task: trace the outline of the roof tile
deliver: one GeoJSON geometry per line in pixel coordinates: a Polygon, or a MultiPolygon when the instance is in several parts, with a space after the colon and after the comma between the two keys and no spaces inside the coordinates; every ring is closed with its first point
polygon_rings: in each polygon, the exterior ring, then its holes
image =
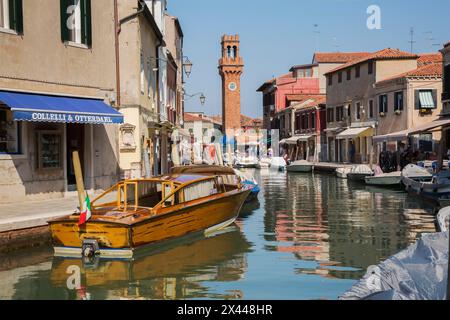
{"type": "Polygon", "coordinates": [[[382,50],[381,50],[368,55],[351,61],[328,72],[324,74],[330,74],[340,70],[342,70],[355,65],[371,60],[384,60],[407,59],[416,59],[420,57],[415,54],[409,53],[397,49],[387,48],[382,50]]]}

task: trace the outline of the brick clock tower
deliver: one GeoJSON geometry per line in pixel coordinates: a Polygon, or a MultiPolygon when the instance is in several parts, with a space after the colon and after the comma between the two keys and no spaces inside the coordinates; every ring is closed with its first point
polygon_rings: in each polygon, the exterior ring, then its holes
{"type": "Polygon", "coordinates": [[[244,68],[243,60],[240,56],[239,44],[240,45],[239,35],[224,35],[221,42],[222,48],[222,57],[219,61],[219,72],[222,78],[222,117],[223,133],[226,134],[230,130],[237,130],[241,128],[240,92],[241,93],[240,79],[244,68]]]}

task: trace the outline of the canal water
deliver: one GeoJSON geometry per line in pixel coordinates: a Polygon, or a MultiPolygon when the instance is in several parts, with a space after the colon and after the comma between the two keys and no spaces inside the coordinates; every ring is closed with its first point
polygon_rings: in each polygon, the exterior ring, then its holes
{"type": "Polygon", "coordinates": [[[258,170],[253,172],[261,187],[259,201],[246,205],[236,225],[210,237],[193,237],[158,247],[132,261],[108,260],[85,266],[79,259],[54,258],[50,247],[23,251],[0,257],[0,299],[289,299],[336,299],[362,277],[369,266],[374,265],[412,244],[423,232],[435,232],[433,206],[405,193],[401,190],[379,189],[321,174],[310,175],[285,173],[268,170],[258,170]]]}

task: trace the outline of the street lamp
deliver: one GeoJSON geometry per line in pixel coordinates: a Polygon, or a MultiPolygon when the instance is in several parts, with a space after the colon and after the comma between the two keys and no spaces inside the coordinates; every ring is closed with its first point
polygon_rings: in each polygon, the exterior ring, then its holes
{"type": "Polygon", "coordinates": [[[189,100],[194,97],[200,95],[200,101],[201,105],[204,105],[206,101],[206,99],[205,95],[201,92],[191,95],[187,94],[184,90],[183,88],[183,95],[188,97],[188,99],[185,98],[184,100],[186,101],[189,100]]]}
{"type": "Polygon", "coordinates": [[[200,97],[201,106],[202,105],[204,105],[206,100],[206,97],[202,94],[200,97]]]}
{"type": "Polygon", "coordinates": [[[185,61],[183,63],[183,68],[185,73],[188,78],[189,78],[192,71],[192,68],[193,64],[189,59],[188,57],[185,57],[185,61]]]}

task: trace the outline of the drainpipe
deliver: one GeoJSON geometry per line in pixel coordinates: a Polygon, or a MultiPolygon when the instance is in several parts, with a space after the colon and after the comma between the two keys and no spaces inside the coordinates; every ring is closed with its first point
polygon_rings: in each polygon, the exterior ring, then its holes
{"type": "Polygon", "coordinates": [[[118,16],[118,1],[114,0],[114,12],[115,34],[115,41],[116,69],[116,100],[117,108],[120,108],[121,104],[121,94],[120,73],[120,59],[119,40],[120,26],[118,16]]]}

